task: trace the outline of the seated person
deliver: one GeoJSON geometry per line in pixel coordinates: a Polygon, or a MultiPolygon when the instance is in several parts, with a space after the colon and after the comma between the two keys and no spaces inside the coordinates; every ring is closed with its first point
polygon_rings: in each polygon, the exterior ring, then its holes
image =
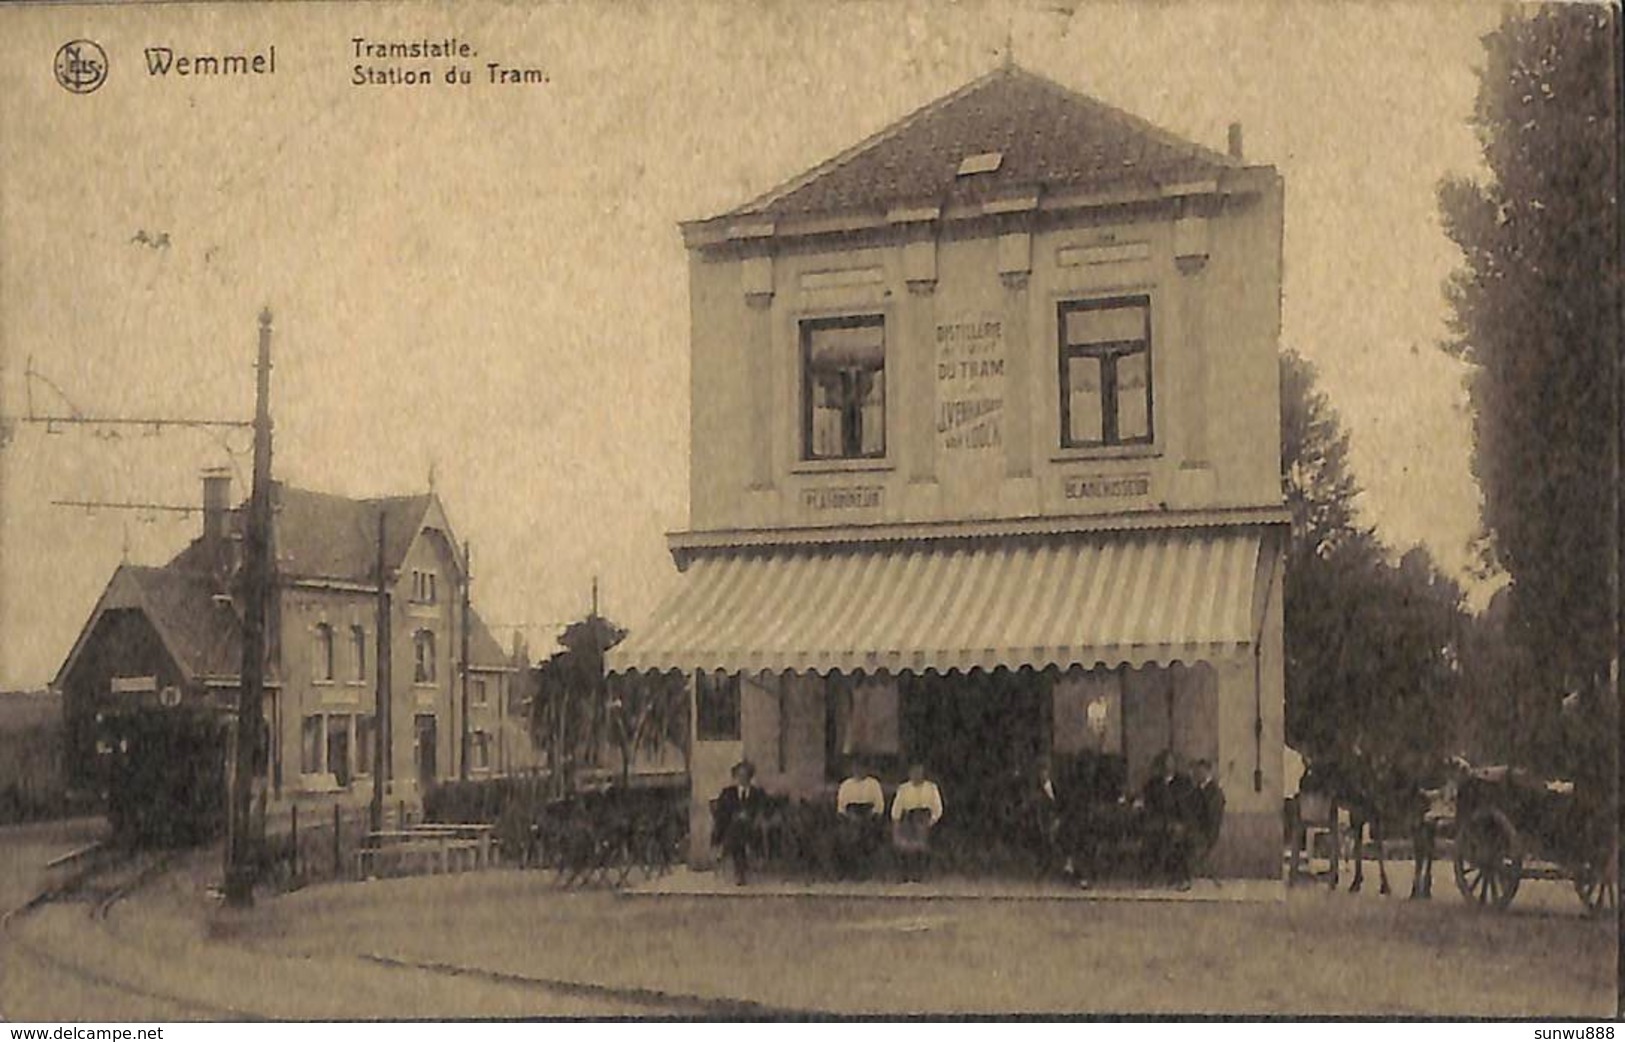
{"type": "MultiPolygon", "coordinates": [[[[1046,872],[1053,870],[1060,861],[1062,848],[1061,837],[1063,817],[1051,766],[1048,761],[1041,761],[1037,768],[1032,790],[1029,795],[1031,802],[1031,826],[1037,841],[1037,851],[1046,872]]],[[[1065,872],[1072,874],[1072,860],[1068,857],[1065,872]]]]}
{"type": "Polygon", "coordinates": [[[1189,889],[1190,855],[1188,809],[1192,801],[1192,787],[1189,779],[1178,770],[1174,753],[1165,749],[1153,760],[1151,777],[1146,782],[1141,798],[1145,844],[1145,869],[1156,879],[1173,883],[1183,889],[1189,889]]]}
{"type": "Polygon", "coordinates": [[[733,863],[736,884],[744,885],[747,880],[749,859],[762,821],[767,811],[767,800],[764,792],[753,784],[755,766],[747,760],[736,764],[731,771],[732,783],[721,791],[714,804],[713,847],[719,847],[733,863]]]}
{"type": "Polygon", "coordinates": [[[835,852],[837,873],[844,878],[862,875],[878,843],[880,822],[885,811],[885,797],[880,782],[855,760],[848,776],[839,787],[836,798],[836,805],[839,818],[835,852]]]}
{"type": "Polygon", "coordinates": [[[914,882],[922,880],[930,854],[929,835],[944,813],[940,791],[935,783],[927,779],[924,764],[914,762],[909,769],[908,780],[899,785],[892,804],[893,844],[898,854],[904,880],[914,882]]]}

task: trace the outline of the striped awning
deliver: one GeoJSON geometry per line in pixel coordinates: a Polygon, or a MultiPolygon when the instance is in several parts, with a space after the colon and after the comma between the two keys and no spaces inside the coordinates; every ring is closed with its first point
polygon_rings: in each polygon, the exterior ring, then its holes
{"type": "Polygon", "coordinates": [[[1262,531],[1254,526],[1066,535],[1043,539],[924,542],[883,546],[724,551],[693,560],[678,591],[607,656],[610,672],[688,670],[759,672],[953,671],[1209,661],[1250,647],[1257,629],[1254,608],[1262,531]]]}

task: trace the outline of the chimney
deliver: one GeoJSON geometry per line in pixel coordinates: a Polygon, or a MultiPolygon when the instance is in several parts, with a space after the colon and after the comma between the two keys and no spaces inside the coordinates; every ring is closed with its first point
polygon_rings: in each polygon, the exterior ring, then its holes
{"type": "Polygon", "coordinates": [[[229,535],[231,480],[229,469],[222,467],[206,469],[203,474],[203,539],[212,545],[221,546],[229,535]]]}
{"type": "Polygon", "coordinates": [[[1230,157],[1239,160],[1243,160],[1243,139],[1242,124],[1238,122],[1231,122],[1228,127],[1228,153],[1230,157]]]}

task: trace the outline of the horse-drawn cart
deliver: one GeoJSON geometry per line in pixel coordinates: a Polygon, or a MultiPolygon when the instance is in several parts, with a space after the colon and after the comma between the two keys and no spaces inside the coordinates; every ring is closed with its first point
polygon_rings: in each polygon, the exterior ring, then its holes
{"type": "Polygon", "coordinates": [[[1458,785],[1455,820],[1455,879],[1465,899],[1479,905],[1504,909],[1511,904],[1523,879],[1571,880],[1589,913],[1617,908],[1617,848],[1606,796],[1571,782],[1542,779],[1522,769],[1501,766],[1471,769],[1458,785]]]}

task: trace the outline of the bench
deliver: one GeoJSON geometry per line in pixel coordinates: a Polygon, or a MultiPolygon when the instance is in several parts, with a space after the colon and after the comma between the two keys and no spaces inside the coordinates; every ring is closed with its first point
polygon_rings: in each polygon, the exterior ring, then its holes
{"type": "Polygon", "coordinates": [[[475,870],[490,862],[491,844],[488,835],[479,836],[479,827],[458,826],[454,827],[430,826],[399,830],[382,830],[368,834],[366,845],[355,853],[357,876],[361,878],[386,874],[417,874],[426,869],[430,875],[475,870]],[[480,838],[461,838],[473,834],[480,838]]]}

